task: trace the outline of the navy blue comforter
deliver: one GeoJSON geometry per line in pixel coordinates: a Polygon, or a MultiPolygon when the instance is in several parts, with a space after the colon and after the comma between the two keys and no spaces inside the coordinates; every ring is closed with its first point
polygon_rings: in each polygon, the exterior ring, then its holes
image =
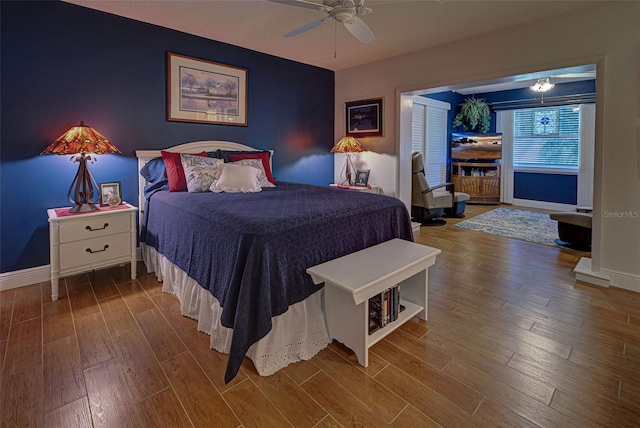
{"type": "Polygon", "coordinates": [[[394,238],[413,240],[409,215],[403,203],[391,197],[318,186],[279,182],[276,188],[265,188],[262,192],[246,194],[230,193],[196,193],[159,191],[149,199],[146,236],[140,237],[212,293],[223,307],[221,323],[234,331],[224,381],[229,382],[237,373],[247,349],[271,330],[271,317],[285,313],[289,306],[304,299],[318,290],[305,270],[312,266],[394,238]]]}

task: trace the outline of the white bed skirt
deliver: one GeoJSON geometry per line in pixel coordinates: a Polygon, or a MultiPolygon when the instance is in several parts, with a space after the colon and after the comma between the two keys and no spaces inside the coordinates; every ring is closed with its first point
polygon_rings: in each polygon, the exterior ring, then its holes
{"type": "MultiPolygon", "coordinates": [[[[252,360],[258,373],[263,376],[267,376],[294,362],[310,359],[330,343],[323,312],[324,287],[306,299],[293,305],[283,314],[272,318],[272,330],[263,338],[250,347],[246,356],[252,360]]],[[[212,349],[228,354],[230,347],[233,330],[221,325],[220,320],[222,309],[216,298],[207,290],[199,286],[197,282],[153,248],[142,243],[140,245],[144,262],[149,272],[155,272],[157,279],[163,283],[162,291],[173,294],[179,299],[182,315],[198,320],[198,330],[211,336],[210,344],[212,349]]]]}

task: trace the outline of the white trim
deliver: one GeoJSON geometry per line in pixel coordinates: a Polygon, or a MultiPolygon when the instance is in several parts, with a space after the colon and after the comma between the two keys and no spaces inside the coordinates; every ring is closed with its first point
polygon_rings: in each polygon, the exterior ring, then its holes
{"type": "Polygon", "coordinates": [[[543,174],[569,175],[577,176],[580,170],[576,169],[558,168],[535,167],[514,166],[513,170],[516,172],[528,173],[543,174]]]}
{"type": "Polygon", "coordinates": [[[513,121],[513,110],[507,110],[496,112],[496,131],[502,134],[502,158],[501,162],[502,166],[500,185],[501,183],[501,203],[514,204],[514,197],[513,193],[514,189],[513,149],[513,136],[514,132],[513,121]]]}
{"type": "MultiPolygon", "coordinates": [[[[49,265],[40,266],[16,271],[7,272],[0,274],[0,291],[12,289],[26,286],[38,283],[51,281],[51,266],[49,265]]],[[[140,247],[136,247],[136,258],[139,262],[142,260],[140,247]]]]}
{"type": "Polygon", "coordinates": [[[541,209],[555,211],[572,211],[576,209],[575,205],[564,204],[551,202],[530,200],[524,199],[519,199],[515,198],[517,199],[513,199],[513,205],[516,206],[541,209]]]}
{"type": "Polygon", "coordinates": [[[397,159],[397,193],[398,197],[405,205],[410,212],[411,206],[411,163],[412,129],[413,97],[412,93],[397,93],[397,98],[399,101],[399,108],[397,111],[397,118],[396,123],[400,125],[396,127],[396,139],[397,143],[396,147],[397,159]]]}
{"type": "Polygon", "coordinates": [[[8,272],[0,274],[0,291],[8,290],[38,283],[50,281],[51,277],[51,265],[45,265],[21,270],[8,272]]]}
{"type": "Polygon", "coordinates": [[[577,202],[578,206],[593,206],[594,161],[595,151],[595,104],[582,104],[580,115],[580,135],[579,170],[577,188],[577,202]]]}
{"type": "Polygon", "coordinates": [[[640,293],[640,275],[631,274],[608,269],[603,269],[600,271],[610,275],[610,286],[627,290],[640,293]]]}
{"type": "Polygon", "coordinates": [[[447,102],[437,100],[422,96],[413,96],[413,102],[421,105],[433,107],[446,110],[451,110],[451,104],[447,102]]]}
{"type": "Polygon", "coordinates": [[[591,263],[591,259],[587,257],[582,257],[574,269],[575,275],[576,280],[599,286],[603,287],[608,288],[610,284],[610,275],[604,273],[598,272],[593,271],[591,263]]]}

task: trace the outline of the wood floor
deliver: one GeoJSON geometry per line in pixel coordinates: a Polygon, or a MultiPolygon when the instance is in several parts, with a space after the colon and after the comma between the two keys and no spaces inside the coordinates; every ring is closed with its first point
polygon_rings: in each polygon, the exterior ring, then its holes
{"type": "MultiPolygon", "coordinates": [[[[575,283],[571,270],[584,253],[523,242],[453,227],[456,220],[449,219],[447,226],[423,228],[415,241],[443,249],[430,271],[429,321],[411,321],[371,349],[368,369],[361,368],[351,352],[335,342],[309,361],[296,363],[269,377],[259,377],[248,360],[230,385],[223,385],[226,357],[208,348],[208,336],[195,330],[196,322],[180,315],[176,298],[161,292],[160,285],[140,264],[138,281],[130,281],[127,266],[61,280],[61,299],[51,303],[49,282],[0,292],[0,425],[4,427],[40,427],[210,426],[279,427],[382,426],[407,427],[430,426],[542,426],[547,427],[640,426],[640,294],[575,283]]],[[[492,207],[467,206],[468,217],[492,207]]]]}

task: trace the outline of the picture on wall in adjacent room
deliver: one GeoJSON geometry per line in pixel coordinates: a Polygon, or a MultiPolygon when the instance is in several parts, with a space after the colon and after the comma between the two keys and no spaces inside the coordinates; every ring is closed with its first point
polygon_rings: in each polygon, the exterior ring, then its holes
{"type": "Polygon", "coordinates": [[[172,121],[218,124],[247,126],[247,69],[243,68],[167,52],[167,120],[172,121]]]}
{"type": "Polygon", "coordinates": [[[383,98],[365,100],[348,102],[346,104],[346,135],[357,137],[383,136],[383,98]]]}

